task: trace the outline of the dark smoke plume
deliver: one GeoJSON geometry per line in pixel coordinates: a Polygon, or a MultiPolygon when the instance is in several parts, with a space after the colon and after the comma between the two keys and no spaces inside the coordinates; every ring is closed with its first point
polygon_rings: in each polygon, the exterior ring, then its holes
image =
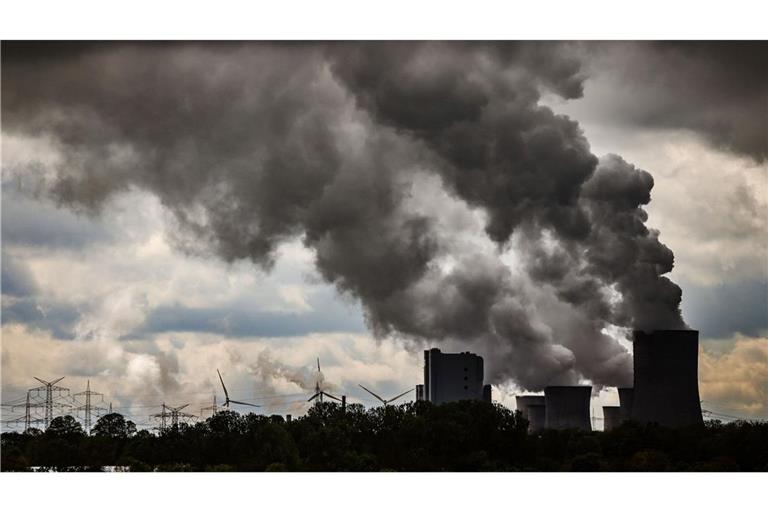
{"type": "Polygon", "coordinates": [[[374,334],[401,336],[420,344],[440,342],[474,349],[485,356],[494,383],[511,380],[528,389],[588,379],[599,385],[624,384],[632,377],[628,352],[605,330],[612,328],[671,328],[684,326],[679,312],[680,289],[662,275],[672,269],[673,255],[644,224],[653,179],[614,155],[597,160],[576,122],[538,104],[542,89],[569,99],[582,95],[582,65],[565,44],[423,43],[265,44],[215,44],[3,45],[3,131],[14,136],[46,138],[61,158],[52,168],[31,161],[24,178],[34,172],[40,189],[62,205],[95,214],[117,193],[135,188],[155,193],[179,225],[175,240],[182,249],[211,252],[228,261],[247,259],[269,269],[278,245],[299,236],[314,251],[317,271],[340,291],[360,299],[374,334]],[[417,184],[432,177],[451,202],[462,202],[467,217],[479,212],[485,220],[485,245],[458,244],[470,222],[447,223],[440,213],[420,210],[417,184]]]}
{"type": "Polygon", "coordinates": [[[768,68],[765,63],[768,56],[768,41],[667,41],[653,42],[586,43],[585,47],[594,75],[610,80],[613,101],[601,101],[595,108],[607,111],[605,115],[624,124],[653,129],[686,129],[698,134],[713,147],[749,157],[757,162],[765,162],[768,157],[768,68]]]}

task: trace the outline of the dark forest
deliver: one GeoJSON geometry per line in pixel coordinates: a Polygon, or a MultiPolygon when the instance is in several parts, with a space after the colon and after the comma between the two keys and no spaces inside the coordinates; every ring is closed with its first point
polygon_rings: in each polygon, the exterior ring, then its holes
{"type": "Polygon", "coordinates": [[[731,422],[708,421],[703,425],[681,429],[626,423],[610,432],[544,431],[529,435],[526,420],[502,405],[467,401],[436,405],[424,401],[365,410],[361,405],[342,406],[327,402],[315,404],[306,415],[287,422],[282,416],[244,415],[225,410],[203,421],[171,427],[157,433],[146,430],[137,431],[134,424],[119,414],[101,416],[88,436],[72,416],[56,417],[45,432],[36,429],[2,434],[1,471],[53,470],[58,471],[99,471],[112,465],[128,471],[768,471],[768,422],[731,422]]]}

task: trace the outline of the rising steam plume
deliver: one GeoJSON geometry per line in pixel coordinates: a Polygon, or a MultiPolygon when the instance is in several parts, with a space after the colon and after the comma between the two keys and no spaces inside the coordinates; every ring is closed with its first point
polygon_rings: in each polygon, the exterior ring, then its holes
{"type": "Polygon", "coordinates": [[[317,271],[339,290],[360,300],[372,331],[378,336],[395,335],[415,342],[457,344],[485,355],[493,383],[513,381],[527,389],[588,379],[600,386],[631,382],[631,360],[626,350],[606,329],[625,334],[629,328],[682,328],[679,287],[663,276],[673,268],[673,254],[645,224],[653,178],[617,156],[595,157],[577,122],[540,105],[543,91],[571,99],[582,95],[582,64],[568,46],[556,43],[495,44],[418,42],[356,44],[3,44],[3,133],[47,140],[58,156],[54,163],[30,162],[27,169],[3,169],[35,177],[38,192],[76,210],[97,214],[115,194],[135,188],[154,193],[178,223],[174,241],[183,250],[209,252],[227,261],[248,259],[269,270],[279,244],[299,236],[314,253],[317,271]],[[447,221],[440,210],[418,207],[425,182],[465,210],[462,222],[447,221]],[[483,226],[468,235],[469,218],[481,218],[483,226]],[[460,243],[471,235],[488,243],[460,243]]]}

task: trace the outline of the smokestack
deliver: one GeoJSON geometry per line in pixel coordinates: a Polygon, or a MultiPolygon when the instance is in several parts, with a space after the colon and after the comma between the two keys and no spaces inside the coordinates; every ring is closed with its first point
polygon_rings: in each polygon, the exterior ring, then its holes
{"type": "Polygon", "coordinates": [[[522,395],[515,397],[516,403],[516,410],[520,412],[523,418],[530,420],[528,416],[528,407],[532,405],[540,405],[543,407],[545,404],[545,395],[522,395]]]}
{"type": "Polygon", "coordinates": [[[346,396],[344,395],[342,395],[341,399],[341,403],[342,413],[345,413],[346,411],[346,396]]]}
{"type": "Polygon", "coordinates": [[[545,390],[545,425],[547,429],[575,429],[591,431],[590,404],[592,386],[547,386],[545,390]]]}
{"type": "Polygon", "coordinates": [[[417,384],[415,389],[416,397],[416,401],[422,401],[425,399],[424,396],[424,384],[417,384]]]}
{"type": "Polygon", "coordinates": [[[534,404],[536,403],[527,405],[526,410],[527,417],[529,424],[528,431],[532,433],[540,431],[544,429],[546,424],[546,409],[544,404],[534,404]]]}
{"type": "Polygon", "coordinates": [[[702,423],[702,418],[698,386],[698,330],[658,330],[648,332],[634,331],[634,392],[630,419],[643,423],[657,423],[664,426],[677,427],[702,423]]]}
{"type": "Polygon", "coordinates": [[[622,408],[619,406],[604,406],[603,409],[604,418],[603,431],[609,431],[619,426],[623,422],[622,417],[622,408]]]}
{"type": "Polygon", "coordinates": [[[619,400],[621,411],[621,422],[627,421],[631,419],[632,403],[633,405],[634,388],[623,387],[625,388],[618,388],[619,400]]]}

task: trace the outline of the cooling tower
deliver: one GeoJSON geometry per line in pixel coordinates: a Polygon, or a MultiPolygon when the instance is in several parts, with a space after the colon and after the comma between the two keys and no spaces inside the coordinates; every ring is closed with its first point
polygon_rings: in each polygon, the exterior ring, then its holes
{"type": "Polygon", "coordinates": [[[530,404],[525,407],[528,421],[529,423],[528,432],[537,432],[545,428],[546,420],[546,409],[544,403],[540,404],[530,404]]]}
{"type": "Polygon", "coordinates": [[[544,395],[522,395],[515,397],[516,403],[516,410],[519,411],[524,418],[529,419],[527,410],[530,405],[538,405],[545,406],[545,399],[544,395]]]}
{"type": "Polygon", "coordinates": [[[621,406],[604,406],[603,409],[604,418],[603,429],[604,431],[608,431],[613,429],[619,426],[623,422],[622,417],[621,406]]]}
{"type": "Polygon", "coordinates": [[[621,410],[620,413],[621,417],[621,421],[626,421],[630,420],[633,400],[634,390],[633,388],[618,388],[619,400],[621,410]]]}
{"type": "Polygon", "coordinates": [[[547,386],[545,390],[545,425],[547,429],[575,429],[591,431],[590,402],[592,386],[547,386]]]}
{"type": "Polygon", "coordinates": [[[634,331],[634,395],[632,400],[631,419],[644,423],[656,423],[667,426],[675,427],[702,423],[702,418],[698,387],[698,330],[658,330],[648,332],[634,331]]]}

